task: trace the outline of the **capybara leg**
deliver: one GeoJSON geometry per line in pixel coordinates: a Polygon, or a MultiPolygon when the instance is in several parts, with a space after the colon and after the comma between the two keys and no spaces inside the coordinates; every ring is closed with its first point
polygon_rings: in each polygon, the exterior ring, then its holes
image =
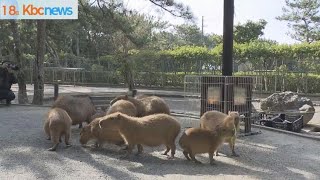
{"type": "Polygon", "coordinates": [[[115,145],[120,146],[124,145],[124,141],[118,141],[120,142],[116,142],[115,145]]]}
{"type": "Polygon", "coordinates": [[[236,153],[234,147],[235,149],[235,138],[232,138],[229,143],[229,145],[232,151],[232,156],[238,157],[240,156],[236,153]]]}
{"type": "Polygon", "coordinates": [[[99,142],[97,140],[94,144],[94,148],[99,148],[99,142]]]}
{"type": "Polygon", "coordinates": [[[190,161],[191,159],[189,157],[189,153],[188,152],[184,150],[183,153],[186,158],[186,159],[190,161]]]}
{"type": "Polygon", "coordinates": [[[127,150],[128,149],[128,145],[124,145],[124,147],[120,150],[127,150]]]}
{"type": "Polygon", "coordinates": [[[125,155],[120,158],[128,158],[130,154],[131,154],[133,149],[135,146],[134,144],[128,144],[127,147],[127,151],[125,155]]]}
{"type": "Polygon", "coordinates": [[[51,151],[55,151],[59,143],[59,141],[60,135],[56,135],[58,134],[54,131],[50,130],[51,138],[51,139],[53,143],[55,145],[47,150],[51,151]]]}
{"type": "Polygon", "coordinates": [[[166,147],[166,149],[164,153],[161,155],[167,155],[167,154],[170,150],[170,148],[167,144],[166,147]]]}
{"type": "Polygon", "coordinates": [[[79,123],[79,129],[83,128],[82,127],[82,123],[83,122],[79,123]]]}
{"type": "Polygon", "coordinates": [[[219,152],[219,148],[223,145],[221,145],[216,149],[214,154],[216,155],[214,156],[219,156],[220,155],[219,152]]]}
{"type": "Polygon", "coordinates": [[[58,147],[59,143],[55,143],[57,144],[53,144],[55,145],[47,150],[49,151],[56,151],[57,147],[58,147]]]}
{"type": "Polygon", "coordinates": [[[61,137],[63,136],[60,136],[59,139],[60,144],[62,141],[61,137]]]}
{"type": "Polygon", "coordinates": [[[140,144],[137,145],[138,153],[137,151],[136,155],[140,155],[143,151],[143,146],[140,144]]]}
{"type": "Polygon", "coordinates": [[[214,161],[215,161],[213,157],[214,155],[214,153],[213,152],[209,152],[209,156],[210,162],[211,165],[215,165],[214,161]]]}
{"type": "Polygon", "coordinates": [[[175,143],[171,144],[170,143],[171,155],[170,159],[173,159],[175,154],[176,147],[175,143]]]}
{"type": "Polygon", "coordinates": [[[189,153],[189,154],[191,158],[194,162],[198,164],[203,164],[201,162],[195,159],[195,155],[190,152],[189,153]]]}
{"type": "Polygon", "coordinates": [[[69,141],[70,139],[70,132],[66,132],[68,133],[65,133],[65,143],[67,147],[70,147],[71,145],[69,141]]]}
{"type": "Polygon", "coordinates": [[[50,131],[49,127],[49,123],[47,122],[46,122],[44,127],[46,135],[47,135],[47,140],[51,140],[50,131]]]}
{"type": "Polygon", "coordinates": [[[215,156],[219,156],[219,151],[218,148],[215,152],[215,156]]]}

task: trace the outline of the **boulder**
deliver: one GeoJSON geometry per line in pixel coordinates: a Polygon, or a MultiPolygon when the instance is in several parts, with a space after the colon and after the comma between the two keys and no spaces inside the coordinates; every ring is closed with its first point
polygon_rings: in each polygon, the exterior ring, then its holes
{"type": "Polygon", "coordinates": [[[274,111],[279,112],[292,111],[297,112],[300,114],[304,115],[304,124],[307,124],[312,118],[314,114],[315,110],[313,106],[313,104],[311,100],[305,97],[301,97],[296,93],[289,91],[285,91],[287,92],[275,93],[271,95],[265,99],[261,100],[260,104],[260,108],[264,111],[274,111]]]}
{"type": "Polygon", "coordinates": [[[306,125],[313,117],[315,112],[315,108],[314,107],[307,104],[304,105],[300,108],[299,109],[300,112],[303,116],[304,125],[306,125]]]}

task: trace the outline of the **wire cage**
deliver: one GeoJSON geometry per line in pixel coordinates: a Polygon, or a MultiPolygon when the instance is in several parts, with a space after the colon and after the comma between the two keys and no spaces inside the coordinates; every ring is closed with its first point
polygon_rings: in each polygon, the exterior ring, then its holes
{"type": "Polygon", "coordinates": [[[215,110],[226,113],[230,111],[236,111],[245,116],[244,118],[245,124],[245,133],[251,132],[251,124],[252,104],[253,88],[256,88],[256,85],[254,77],[237,76],[195,76],[185,76],[184,84],[185,106],[185,113],[189,114],[202,116],[202,114],[208,111],[215,110]]]}

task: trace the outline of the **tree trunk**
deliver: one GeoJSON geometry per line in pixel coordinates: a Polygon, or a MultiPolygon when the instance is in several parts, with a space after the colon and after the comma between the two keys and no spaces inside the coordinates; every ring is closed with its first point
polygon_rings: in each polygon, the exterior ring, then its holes
{"type": "Polygon", "coordinates": [[[130,64],[128,60],[127,59],[123,59],[124,67],[123,71],[124,70],[123,74],[126,82],[128,86],[128,90],[131,91],[135,89],[134,83],[134,79],[132,69],[130,64]]]}
{"type": "Polygon", "coordinates": [[[79,36],[79,32],[77,32],[76,41],[76,56],[79,57],[80,55],[80,43],[79,36]]]}
{"type": "Polygon", "coordinates": [[[34,89],[33,104],[41,105],[43,104],[44,86],[44,73],[43,66],[45,53],[46,31],[46,24],[45,20],[37,20],[37,56],[34,65],[34,89]]]}
{"type": "Polygon", "coordinates": [[[18,86],[19,86],[18,95],[18,100],[19,104],[24,104],[28,103],[28,99],[27,94],[25,79],[25,65],[22,61],[21,52],[21,44],[20,35],[18,29],[18,24],[16,20],[12,20],[11,22],[10,20],[11,27],[12,33],[13,31],[14,48],[14,52],[15,60],[18,65],[20,68],[20,69],[17,74],[18,86]]]}

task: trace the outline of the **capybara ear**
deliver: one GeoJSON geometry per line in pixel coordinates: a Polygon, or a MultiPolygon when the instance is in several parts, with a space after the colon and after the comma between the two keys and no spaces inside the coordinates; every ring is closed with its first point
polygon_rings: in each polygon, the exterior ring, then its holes
{"type": "Polygon", "coordinates": [[[120,118],[121,116],[121,114],[119,112],[117,115],[117,118],[120,118]]]}

